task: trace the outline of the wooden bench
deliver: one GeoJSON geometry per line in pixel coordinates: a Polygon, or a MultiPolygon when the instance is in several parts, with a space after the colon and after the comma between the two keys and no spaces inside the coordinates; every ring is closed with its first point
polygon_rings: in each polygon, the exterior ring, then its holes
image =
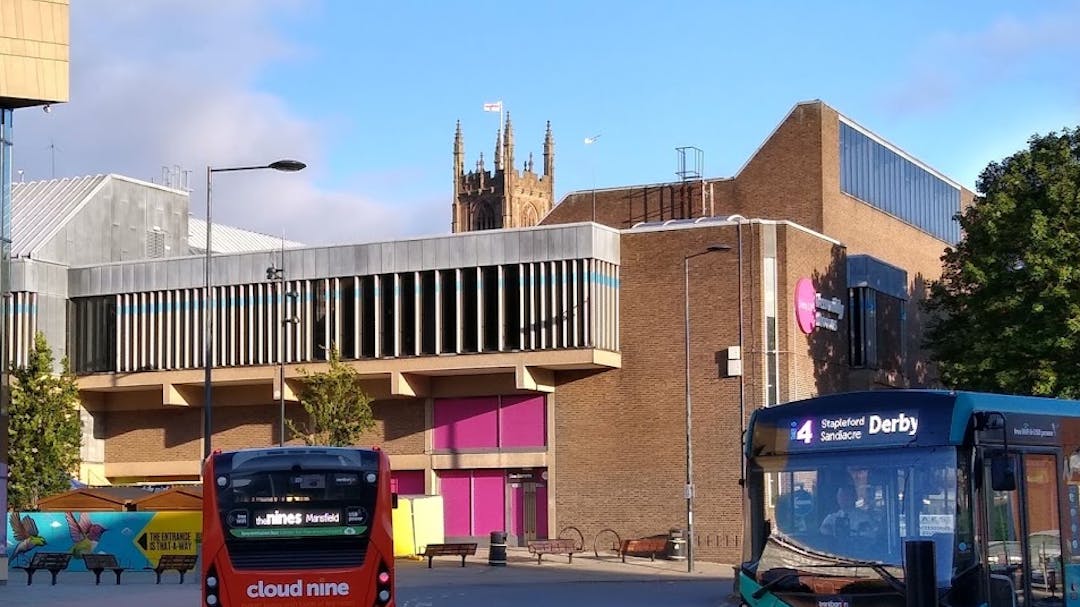
{"type": "Polygon", "coordinates": [[[125,571],[124,567],[119,566],[115,555],[111,554],[84,554],[83,559],[87,570],[95,574],[95,585],[99,585],[102,572],[107,569],[112,571],[115,574],[117,586],[121,581],[121,574],[125,571]]]}
{"type": "Polygon", "coordinates": [[[477,547],[477,543],[447,543],[445,544],[428,544],[421,556],[428,558],[429,568],[431,568],[433,557],[438,556],[460,556],[462,561],[460,566],[465,567],[465,560],[467,556],[475,555],[477,547]]]}
{"type": "Polygon", "coordinates": [[[568,562],[572,563],[573,553],[581,551],[576,541],[572,539],[550,539],[546,540],[532,540],[527,543],[529,553],[537,555],[538,564],[541,564],[543,554],[567,554],[569,558],[568,562]]]}
{"type": "Polygon", "coordinates": [[[160,557],[156,566],[148,569],[152,570],[156,573],[157,579],[156,583],[160,584],[162,574],[170,569],[178,572],[180,576],[180,584],[184,584],[184,578],[187,571],[194,569],[197,559],[197,555],[185,554],[165,554],[160,557]]]}
{"type": "Polygon", "coordinates": [[[622,541],[621,551],[622,562],[626,562],[626,557],[628,553],[636,556],[641,556],[648,555],[653,562],[656,556],[666,554],[668,541],[667,536],[653,536],[648,538],[630,539],[622,541]]]}
{"type": "Polygon", "coordinates": [[[27,585],[31,585],[34,573],[38,570],[44,569],[50,571],[52,578],[52,585],[56,584],[58,573],[67,568],[72,556],[70,553],[46,552],[38,552],[33,555],[28,565],[14,568],[24,569],[27,573],[27,585]]]}

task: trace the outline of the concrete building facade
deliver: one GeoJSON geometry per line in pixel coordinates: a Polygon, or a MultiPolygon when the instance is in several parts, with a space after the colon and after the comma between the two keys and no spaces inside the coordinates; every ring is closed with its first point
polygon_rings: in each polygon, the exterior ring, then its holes
{"type": "MultiPolygon", "coordinates": [[[[741,553],[740,450],[742,431],[752,409],[817,394],[866,387],[922,386],[933,379],[918,347],[919,307],[925,280],[938,277],[942,249],[959,237],[951,217],[973,198],[970,192],[819,101],[797,105],[734,177],[598,190],[593,224],[592,193],[571,193],[529,228],[497,208],[506,228],[456,215],[467,201],[460,131],[454,143],[455,234],[339,247],[304,247],[285,250],[286,284],[266,280],[266,268],[282,262],[274,247],[215,255],[214,448],[230,449],[278,442],[278,396],[284,393],[292,417],[304,373],[323,369],[331,344],[360,372],[378,422],[364,442],[381,445],[390,455],[398,492],[443,494],[447,536],[485,538],[491,530],[507,530],[513,541],[556,535],[573,525],[588,539],[608,527],[628,539],[686,526],[687,447],[692,445],[696,557],[733,562],[741,553]]],[[[112,176],[113,187],[142,187],[149,205],[107,203],[104,185],[80,213],[116,213],[110,224],[135,225],[129,245],[109,244],[91,262],[44,252],[58,249],[43,243],[15,266],[14,297],[40,303],[9,319],[14,337],[43,327],[53,342],[63,336],[80,383],[86,432],[85,473],[90,484],[198,481],[202,435],[203,258],[182,255],[183,193],[112,176]],[[124,215],[157,207],[171,252],[155,259],[130,257],[152,234],[124,215]]],[[[25,340],[11,342],[16,360],[25,340]]]]}

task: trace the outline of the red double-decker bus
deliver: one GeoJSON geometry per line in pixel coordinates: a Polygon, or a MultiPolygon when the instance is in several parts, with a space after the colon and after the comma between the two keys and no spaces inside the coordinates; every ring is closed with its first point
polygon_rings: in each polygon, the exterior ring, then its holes
{"type": "Polygon", "coordinates": [[[202,553],[203,604],[209,607],[291,607],[300,605],[386,607],[395,605],[390,474],[388,455],[377,449],[314,447],[277,447],[215,453],[204,463],[204,491],[202,553]]]}

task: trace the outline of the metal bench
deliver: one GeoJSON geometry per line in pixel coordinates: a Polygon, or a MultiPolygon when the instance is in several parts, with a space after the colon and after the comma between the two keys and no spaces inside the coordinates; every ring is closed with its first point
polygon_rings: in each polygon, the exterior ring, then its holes
{"type": "Polygon", "coordinates": [[[100,585],[100,576],[104,570],[110,570],[115,574],[117,586],[121,581],[121,575],[126,569],[120,566],[117,561],[116,556],[112,554],[84,554],[83,559],[87,570],[95,574],[95,585],[100,585]]]}
{"type": "Polygon", "coordinates": [[[549,539],[547,540],[532,540],[527,543],[529,553],[537,555],[537,561],[540,565],[543,554],[567,554],[569,558],[568,562],[572,563],[573,554],[581,551],[580,547],[576,541],[572,539],[549,539]]]}
{"type": "Polygon", "coordinates": [[[185,575],[187,571],[194,569],[197,561],[197,555],[185,554],[164,554],[160,558],[156,566],[151,568],[156,573],[157,579],[156,583],[160,584],[162,574],[170,569],[178,572],[180,576],[179,584],[183,584],[185,575]]]}
{"type": "Polygon", "coordinates": [[[15,567],[19,569],[24,569],[27,573],[27,585],[31,585],[34,573],[38,570],[44,569],[49,571],[52,577],[51,581],[52,585],[56,584],[58,573],[67,568],[72,556],[70,553],[46,552],[38,552],[33,555],[28,565],[15,567]]]}
{"type": "Polygon", "coordinates": [[[477,546],[477,543],[450,543],[446,544],[428,544],[421,556],[428,558],[429,568],[432,568],[432,561],[434,556],[460,556],[462,560],[461,566],[464,567],[466,556],[475,555],[477,546]]]}

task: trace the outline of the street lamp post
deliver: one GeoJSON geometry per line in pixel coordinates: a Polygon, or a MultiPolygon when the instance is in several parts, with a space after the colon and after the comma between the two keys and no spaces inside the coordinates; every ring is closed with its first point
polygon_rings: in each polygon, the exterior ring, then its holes
{"type": "Polygon", "coordinates": [[[744,363],[746,356],[744,349],[744,332],[743,328],[744,318],[743,285],[743,224],[748,221],[743,215],[735,214],[728,217],[727,221],[737,221],[737,249],[738,279],[739,283],[737,294],[739,300],[738,307],[738,341],[740,361],[739,384],[740,443],[739,457],[740,461],[740,483],[744,483],[746,478],[745,455],[746,436],[745,419],[745,368],[744,363]]]}
{"type": "Polygon", "coordinates": [[[688,572],[693,572],[694,564],[694,537],[693,506],[694,492],[692,424],[691,371],[690,312],[690,296],[689,263],[691,259],[714,252],[731,250],[732,246],[721,244],[714,244],[708,246],[705,250],[684,257],[684,294],[685,312],[684,319],[685,341],[685,419],[686,441],[686,482],[685,491],[687,518],[687,562],[688,572]]]}
{"type": "Polygon", "coordinates": [[[289,299],[297,297],[297,292],[286,292],[285,271],[285,241],[283,236],[281,241],[280,260],[280,266],[276,267],[272,265],[267,268],[266,274],[267,280],[278,280],[281,305],[281,329],[278,334],[277,347],[279,394],[279,446],[284,446],[286,425],[285,420],[285,352],[284,341],[286,325],[298,322],[297,318],[289,315],[289,299]]]}
{"type": "Polygon", "coordinates": [[[267,165],[218,168],[207,166],[205,268],[203,342],[204,369],[203,456],[204,460],[211,454],[212,444],[212,381],[214,326],[213,317],[216,312],[214,293],[212,287],[212,182],[213,174],[221,172],[237,172],[269,169],[286,172],[298,172],[307,166],[298,160],[277,160],[267,165]]]}

